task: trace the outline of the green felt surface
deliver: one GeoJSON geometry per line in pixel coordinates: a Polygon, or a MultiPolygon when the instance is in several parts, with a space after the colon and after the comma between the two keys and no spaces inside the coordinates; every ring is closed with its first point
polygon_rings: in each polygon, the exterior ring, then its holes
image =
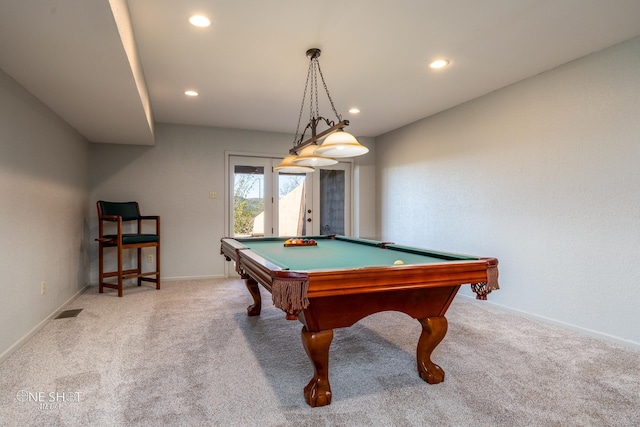
{"type": "Polygon", "coordinates": [[[470,260],[475,258],[400,246],[395,247],[383,248],[370,241],[358,241],[358,239],[340,240],[335,240],[324,238],[316,238],[317,246],[284,247],[285,239],[275,238],[255,238],[251,239],[237,239],[244,245],[266,259],[284,268],[307,271],[325,269],[335,269],[358,268],[376,266],[392,266],[396,260],[402,260],[404,265],[413,264],[424,264],[450,261],[455,260],[470,260]]]}

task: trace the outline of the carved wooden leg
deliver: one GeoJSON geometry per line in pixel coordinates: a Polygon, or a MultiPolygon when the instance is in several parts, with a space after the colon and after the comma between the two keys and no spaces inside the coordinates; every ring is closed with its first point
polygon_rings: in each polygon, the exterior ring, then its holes
{"type": "Polygon", "coordinates": [[[260,315],[261,311],[261,296],[258,283],[251,277],[246,277],[245,282],[246,286],[254,300],[254,304],[248,306],[247,310],[248,316],[256,316],[260,315]]]}
{"type": "Polygon", "coordinates": [[[312,407],[319,407],[331,404],[331,391],[328,377],[329,359],[329,349],[333,336],[333,330],[330,329],[317,332],[308,332],[304,326],[301,333],[303,345],[314,367],[314,376],[304,389],[304,394],[306,402],[312,407]]]}
{"type": "Polygon", "coordinates": [[[448,325],[447,319],[444,317],[434,317],[418,319],[422,326],[422,331],[417,348],[417,366],[420,377],[425,381],[431,384],[436,384],[443,381],[445,374],[441,367],[433,363],[430,358],[432,353],[435,348],[442,340],[446,334],[448,325]]]}

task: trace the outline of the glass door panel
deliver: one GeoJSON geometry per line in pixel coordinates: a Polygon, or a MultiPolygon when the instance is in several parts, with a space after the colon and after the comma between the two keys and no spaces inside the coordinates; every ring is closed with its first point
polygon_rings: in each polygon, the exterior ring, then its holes
{"type": "Polygon", "coordinates": [[[307,226],[308,220],[307,209],[307,174],[301,173],[286,173],[280,172],[278,175],[278,201],[277,205],[278,231],[278,236],[298,236],[307,235],[307,226]]]}
{"type": "Polygon", "coordinates": [[[332,234],[351,235],[351,164],[341,162],[335,165],[317,168],[313,174],[313,184],[310,192],[313,202],[312,207],[306,211],[311,217],[312,230],[310,234],[332,234]]]}
{"type": "Polygon", "coordinates": [[[322,169],[315,172],[320,174],[319,190],[320,204],[320,232],[325,235],[332,234],[336,234],[345,235],[345,171],[341,170],[330,170],[322,169]]]}

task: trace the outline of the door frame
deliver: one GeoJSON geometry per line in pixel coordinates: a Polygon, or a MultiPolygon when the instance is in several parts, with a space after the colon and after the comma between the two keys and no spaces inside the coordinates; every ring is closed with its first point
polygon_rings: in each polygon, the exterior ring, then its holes
{"type": "MultiPolygon", "coordinates": [[[[230,188],[231,168],[231,156],[251,158],[274,159],[283,160],[281,155],[269,153],[234,151],[224,151],[224,212],[223,216],[225,236],[233,237],[232,221],[230,213],[230,209],[233,203],[232,199],[233,193],[230,188]]],[[[341,168],[340,164],[348,164],[348,173],[346,173],[345,192],[345,234],[350,236],[353,232],[354,218],[355,213],[354,200],[354,164],[353,159],[342,159],[336,168],[341,168]]],[[[319,192],[312,189],[311,201],[314,213],[319,202],[319,192]],[[318,200],[314,200],[317,196],[318,200]]],[[[315,172],[311,172],[311,178],[306,181],[312,185],[309,187],[315,187],[319,181],[319,174],[315,172]],[[317,174],[318,178],[312,176],[317,174]]],[[[272,194],[277,194],[278,187],[277,180],[271,180],[272,189],[271,190],[272,194]]],[[[319,221],[313,221],[312,230],[314,234],[319,234],[319,221]]],[[[225,263],[225,273],[227,276],[235,270],[229,268],[229,263],[225,263]]],[[[318,169],[333,169],[332,165],[318,169]]],[[[273,202],[272,207],[273,212],[277,205],[273,202]]],[[[271,215],[271,219],[275,221],[275,217],[271,215]]]]}
{"type": "Polygon", "coordinates": [[[344,228],[346,236],[351,236],[353,232],[352,226],[353,220],[353,212],[354,208],[353,203],[353,164],[349,161],[341,161],[337,164],[329,166],[318,167],[316,171],[311,174],[311,203],[313,212],[312,229],[308,234],[321,235],[320,213],[319,209],[320,203],[320,175],[319,170],[341,170],[345,171],[345,208],[344,228]],[[318,219],[316,222],[316,210],[318,219]]]}
{"type": "Polygon", "coordinates": [[[224,212],[223,219],[224,223],[225,237],[233,237],[232,220],[230,214],[230,209],[232,205],[232,201],[233,193],[230,188],[231,168],[231,157],[234,156],[252,158],[261,158],[270,159],[277,158],[277,155],[266,153],[258,153],[235,151],[225,151],[224,156],[225,156],[224,163],[224,212]]]}
{"type": "Polygon", "coordinates": [[[233,225],[233,221],[230,209],[233,205],[233,193],[230,188],[232,173],[233,175],[232,165],[239,164],[231,161],[233,156],[247,160],[241,162],[242,165],[260,167],[264,169],[264,184],[262,197],[264,197],[264,220],[265,224],[264,233],[265,238],[271,236],[273,233],[267,230],[266,225],[274,223],[273,195],[275,184],[273,178],[273,162],[270,157],[256,156],[248,156],[230,155],[226,157],[227,163],[227,174],[225,188],[225,215],[229,222],[225,221],[225,227],[227,236],[234,236],[233,225]],[[268,202],[271,198],[271,203],[268,202]]]}

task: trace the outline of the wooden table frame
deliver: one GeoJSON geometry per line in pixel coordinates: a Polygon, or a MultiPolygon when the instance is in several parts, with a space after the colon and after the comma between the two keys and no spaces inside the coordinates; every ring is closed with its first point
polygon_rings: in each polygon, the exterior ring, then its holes
{"type": "Polygon", "coordinates": [[[489,258],[416,265],[386,266],[334,270],[292,271],[281,268],[234,239],[224,238],[221,245],[221,253],[226,259],[235,261],[235,269],[245,281],[254,303],[246,309],[249,316],[260,315],[262,302],[258,284],[263,285],[270,293],[277,280],[295,280],[306,281],[308,304],[303,310],[287,313],[288,318],[297,318],[303,325],[301,333],[302,343],[314,369],[314,376],[304,388],[305,401],[312,407],[324,406],[331,403],[332,394],[329,382],[329,350],[333,337],[333,329],[350,326],[367,316],[382,311],[400,311],[418,320],[423,328],[416,347],[418,376],[432,385],[443,381],[445,375],[443,369],[431,361],[431,353],[443,339],[447,331],[447,320],[445,314],[461,285],[481,283],[497,279],[497,259],[489,258]]]}

